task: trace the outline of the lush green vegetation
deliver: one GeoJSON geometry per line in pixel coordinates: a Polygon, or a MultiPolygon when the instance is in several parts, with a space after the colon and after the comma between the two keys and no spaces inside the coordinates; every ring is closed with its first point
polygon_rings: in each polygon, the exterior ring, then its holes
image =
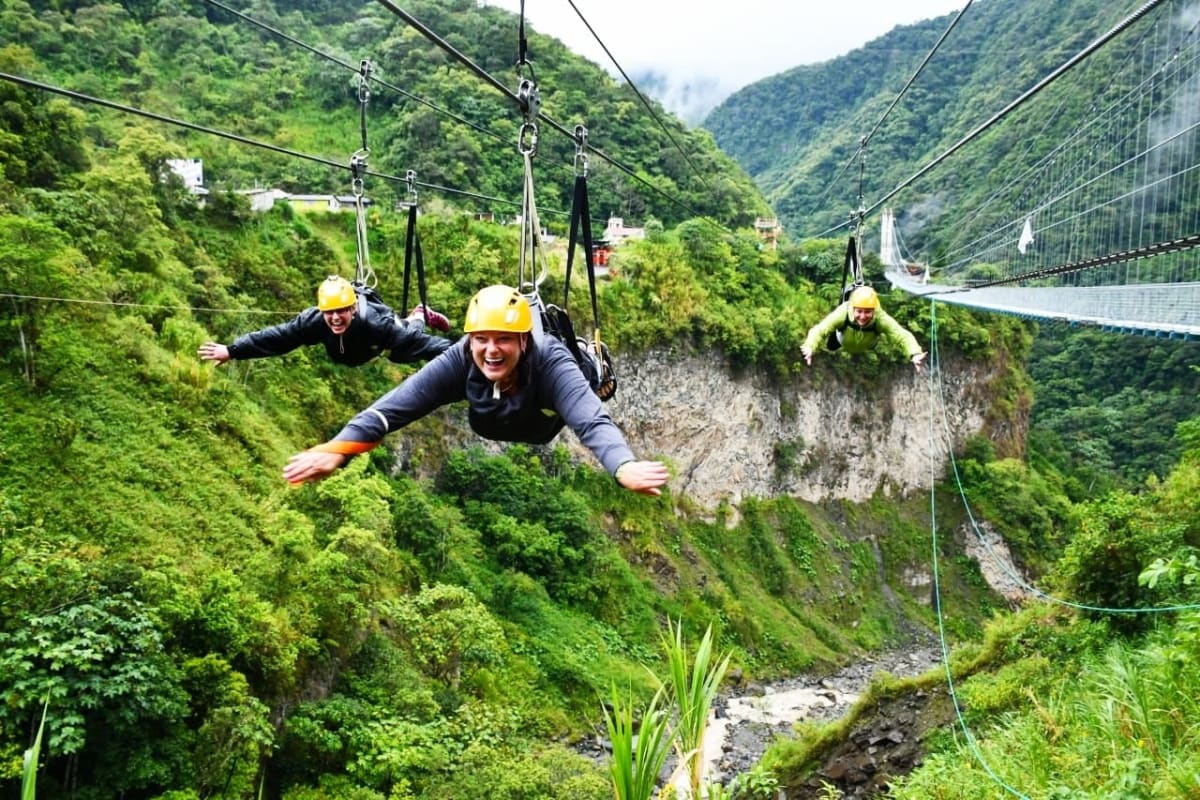
{"type": "MultiPolygon", "coordinates": [[[[414,169],[421,184],[444,188],[436,194],[473,210],[514,217],[520,208],[523,164],[517,145],[522,117],[514,102],[378,3],[334,4],[318,1],[258,4],[240,18],[213,4],[162,0],[118,4],[8,0],[0,13],[0,44],[21,45],[39,56],[11,73],[312,157],[304,159],[207,134],[174,129],[183,156],[203,159],[207,184],[235,190],[265,186],[296,192],[350,192],[350,156],[364,147],[358,77],[361,59],[373,65],[365,134],[370,169],[402,180],[366,179],[366,192],[383,205],[407,197],[406,172],[414,169]]],[[[662,127],[647,115],[634,95],[593,64],[569,53],[558,41],[528,31],[528,67],[540,90],[543,117],[536,158],[541,173],[538,195],[546,222],[562,224],[570,202],[575,160],[574,125],[585,124],[592,145],[612,158],[591,157],[592,208],[639,225],[653,218],[669,224],[704,215],[732,227],[746,226],[769,209],[747,176],[700,131],[692,131],[659,108],[662,127]]],[[[515,96],[521,77],[513,67],[519,43],[516,16],[471,0],[420,0],[403,8],[515,96]]],[[[109,146],[116,142],[127,119],[92,106],[89,126],[109,146]]]]}
{"type": "Polygon", "coordinates": [[[894,776],[891,798],[1112,797],[1191,798],[1200,792],[1197,754],[1200,623],[1200,513],[1196,490],[1200,472],[1200,417],[1178,425],[1176,436],[1182,459],[1141,495],[1115,489],[1074,505],[1061,492],[1062,480],[1007,459],[996,459],[977,441],[962,462],[965,489],[981,518],[1001,529],[1019,555],[1043,565],[1049,553],[1060,553],[1044,582],[1063,600],[1036,602],[1015,615],[999,614],[989,622],[982,642],[951,644],[954,702],[946,695],[946,675],[940,668],[917,680],[879,679],[847,718],[829,726],[798,725],[796,738],[775,746],[761,762],[787,786],[801,787],[829,750],[890,697],[929,692],[929,706],[911,732],[927,741],[928,757],[909,777],[894,776]]]}
{"type": "Polygon", "coordinates": [[[1030,360],[1030,374],[1037,387],[1030,432],[1031,450],[1058,471],[1072,477],[1063,488],[1072,499],[1081,500],[1115,488],[1138,489],[1152,476],[1163,477],[1179,459],[1184,444],[1175,434],[1176,421],[1200,415],[1200,353],[1195,344],[1105,333],[1089,329],[1048,324],[1036,338],[1030,360]]]}
{"type": "MultiPolygon", "coordinates": [[[[897,635],[899,615],[929,617],[919,602],[895,608],[863,571],[876,569],[860,539],[873,527],[866,512],[855,530],[789,499],[754,501],[735,522],[674,497],[660,503],[622,492],[590,466],[571,463],[564,450],[513,448],[498,456],[458,447],[465,426],[454,412],[433,416],[406,432],[399,455],[380,450],[318,486],[288,490],[278,476],[286,455],[322,438],[406,373],[392,364],[340,370],[314,351],[216,369],[198,362],[195,347],[287,316],[310,303],[312,288],[331,270],[349,274],[355,257],[352,216],[295,214],[287,205],[255,215],[238,195],[216,190],[202,207],[172,177],[165,160],[193,152],[151,122],[90,113],[39,92],[4,83],[3,192],[0,197],[0,291],[4,292],[0,545],[0,779],[14,786],[48,699],[37,789],[47,797],[236,797],[441,798],[455,796],[576,798],[606,794],[604,774],[561,744],[600,725],[599,701],[614,684],[649,698],[663,619],[673,618],[689,633],[713,627],[742,671],[766,677],[839,661],[897,635]]],[[[620,251],[601,296],[606,335],[619,353],[668,342],[723,351],[733,363],[790,374],[801,334],[828,306],[812,281],[839,258],[840,242],[808,243],[802,251],[762,251],[750,230],[729,232],[707,221],[687,221],[620,251]]],[[[422,215],[432,302],[452,311],[482,284],[514,279],[517,232],[448,207],[422,215]]],[[[372,258],[385,298],[400,296],[404,219],[377,208],[369,219],[372,258]]],[[[7,70],[42,74],[33,52],[9,45],[0,53],[7,70]]],[[[895,548],[888,569],[921,564],[923,550],[895,548]]],[[[987,344],[988,330],[962,315],[987,344]]],[[[961,599],[981,593],[964,581],[961,599]]]]}
{"type": "MultiPolygon", "coordinates": [[[[261,182],[298,190],[341,191],[339,171],[0,82],[0,644],[0,786],[15,794],[27,749],[38,759],[41,797],[422,800],[468,797],[557,800],[612,796],[609,779],[563,744],[602,725],[601,699],[628,688],[626,712],[648,701],[672,661],[659,651],[666,619],[691,638],[711,629],[742,673],[764,678],[840,662],[898,637],[908,622],[935,623],[926,599],[904,593],[902,575],[928,565],[927,512],[923,502],[808,505],[787,497],[748,499],[737,508],[699,509],[685,496],[635,497],[561,448],[511,448],[498,455],[468,446],[461,413],[436,414],[320,485],[288,489],[278,475],[286,456],[334,432],[346,418],[407,374],[391,363],[340,370],[315,351],[214,369],[196,360],[196,345],[277,321],[306,306],[324,274],[353,271],[355,240],[352,216],[296,213],[287,205],[256,215],[233,189],[261,182]],[[164,165],[178,156],[202,156],[216,191],[200,206],[164,165]]],[[[619,356],[666,344],[716,352],[730,364],[794,378],[803,333],[836,302],[844,242],[822,239],[765,251],[747,224],[766,207],[745,176],[700,133],[678,130],[706,175],[690,174],[611,80],[535,35],[549,114],[587,114],[620,124],[600,144],[689,207],[689,212],[594,162],[594,205],[649,223],[647,239],[619,249],[600,297],[605,336],[619,356]]],[[[308,62],[219,11],[169,3],[81,4],[10,1],[0,11],[0,68],[338,160],[357,148],[353,75],[308,62]]],[[[946,357],[1002,361],[993,428],[1010,434],[970,446],[961,465],[968,489],[1029,565],[1049,571],[1057,585],[1097,606],[1189,598],[1195,530],[1195,425],[1180,428],[1177,470],[1162,458],[1144,466],[1164,476],[1149,494],[1079,494],[1078,486],[1118,484],[1075,450],[1026,465],[1016,435],[1033,395],[1021,366],[1032,340],[1024,323],[937,309],[946,357]]],[[[505,143],[479,142],[427,110],[372,97],[378,169],[506,198],[520,195],[514,129],[443,56],[371,6],[312,2],[260,9],[267,22],[342,54],[375,45],[388,78],[501,132],[505,143]]],[[[515,280],[518,246],[515,228],[475,221],[451,196],[428,207],[420,220],[433,304],[452,313],[482,284],[515,280]]],[[[419,4],[413,12],[497,75],[506,68],[514,18],[473,4],[419,4]]],[[[1052,651],[1080,669],[1112,638],[1129,649],[1169,633],[1084,620],[1055,640],[1030,633],[976,670],[1052,651]]],[[[954,635],[970,641],[996,604],[973,565],[944,543],[943,597],[954,635]]],[[[371,255],[385,299],[400,298],[405,222],[379,202],[369,216],[371,255]]],[[[828,360],[819,366],[870,385],[887,375],[894,352],[828,360]]],[[[928,330],[930,307],[889,295],[886,307],[913,330],[928,330]]],[[[1195,687],[1138,649],[1128,656],[1175,694],[1195,687]]],[[[573,173],[548,170],[541,199],[564,198],[573,173]]],[[[547,296],[560,294],[562,253],[555,249],[547,296]]],[[[742,783],[764,790],[778,779],[761,768],[742,783]]],[[[570,164],[548,137],[539,159],[570,164]]],[[[963,514],[938,520],[948,543],[963,514]]]]}

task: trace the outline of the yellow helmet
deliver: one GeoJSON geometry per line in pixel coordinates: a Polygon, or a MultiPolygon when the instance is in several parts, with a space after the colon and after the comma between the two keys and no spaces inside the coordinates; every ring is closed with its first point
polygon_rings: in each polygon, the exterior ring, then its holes
{"type": "Polygon", "coordinates": [[[851,308],[861,308],[878,309],[880,305],[876,291],[872,288],[867,286],[861,286],[853,290],[850,296],[849,301],[851,308]]]}
{"type": "Polygon", "coordinates": [[[526,333],[532,330],[533,324],[531,308],[527,300],[516,289],[503,285],[492,285],[479,290],[469,302],[465,318],[464,331],[468,333],[479,331],[500,331],[526,333]]]}
{"type": "Polygon", "coordinates": [[[341,276],[331,275],[318,287],[317,298],[317,306],[320,311],[330,311],[354,306],[357,300],[355,291],[351,283],[341,276]]]}

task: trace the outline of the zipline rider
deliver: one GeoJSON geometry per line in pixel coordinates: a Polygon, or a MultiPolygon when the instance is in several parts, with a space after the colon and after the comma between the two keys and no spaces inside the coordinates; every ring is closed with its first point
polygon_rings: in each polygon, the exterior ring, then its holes
{"type": "Polygon", "coordinates": [[[389,360],[395,363],[407,363],[431,359],[451,346],[452,340],[426,334],[425,324],[443,331],[449,331],[449,321],[445,316],[419,305],[403,320],[371,289],[360,287],[337,275],[327,278],[318,289],[316,306],[307,309],[289,321],[240,336],[229,346],[209,341],[198,348],[198,357],[221,365],[231,359],[253,359],[283,355],[302,346],[323,344],[331,360],[341,365],[358,367],[386,352],[389,360]]]}
{"type": "Polygon", "coordinates": [[[545,444],[568,425],[622,487],[642,494],[659,495],[669,476],[663,462],[637,461],[623,434],[610,417],[567,347],[550,335],[534,339],[532,311],[528,300],[514,288],[497,284],[480,290],[468,305],[463,339],[353,418],[334,439],[293,456],[283,470],[283,478],[294,484],[321,479],[346,463],[350,456],[375,448],[387,434],[404,427],[444,405],[465,400],[469,403],[469,424],[476,433],[491,440],[545,444]]]}
{"type": "Polygon", "coordinates": [[[811,365],[813,353],[823,340],[830,351],[841,349],[850,354],[858,354],[874,349],[881,337],[892,340],[900,345],[916,370],[920,372],[925,355],[915,336],[882,309],[876,291],[868,286],[860,286],[851,292],[849,299],[810,329],[801,350],[807,365],[811,365]]]}

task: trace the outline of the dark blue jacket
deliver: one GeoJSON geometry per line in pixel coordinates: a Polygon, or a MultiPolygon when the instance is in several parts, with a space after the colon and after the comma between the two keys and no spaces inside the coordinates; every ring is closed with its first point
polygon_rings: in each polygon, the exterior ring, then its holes
{"type": "Polygon", "coordinates": [[[398,318],[389,306],[377,303],[360,302],[358,312],[344,333],[336,336],[326,323],[320,310],[314,307],[307,309],[289,321],[241,336],[228,347],[231,358],[250,359],[282,355],[302,346],[322,344],[332,361],[348,366],[361,366],[386,351],[389,359],[398,364],[430,359],[444,352],[452,344],[449,339],[428,334],[422,325],[398,318]]]}

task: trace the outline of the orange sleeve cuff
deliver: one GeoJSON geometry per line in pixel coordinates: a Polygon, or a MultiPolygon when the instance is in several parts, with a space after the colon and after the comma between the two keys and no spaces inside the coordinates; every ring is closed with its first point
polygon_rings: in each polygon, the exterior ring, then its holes
{"type": "Polygon", "coordinates": [[[309,448],[310,451],[334,453],[349,456],[364,453],[372,449],[377,446],[380,442],[362,442],[334,440],[309,448]]]}

